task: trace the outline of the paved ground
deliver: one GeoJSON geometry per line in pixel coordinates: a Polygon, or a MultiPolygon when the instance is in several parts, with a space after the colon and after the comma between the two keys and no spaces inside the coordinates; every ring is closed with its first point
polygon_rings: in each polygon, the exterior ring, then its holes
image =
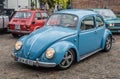
{"type": "Polygon", "coordinates": [[[114,43],[113,44],[112,50],[109,53],[99,52],[96,54],[80,62],[73,65],[69,69],[61,71],[53,68],[44,68],[38,67],[40,68],[34,67],[32,67],[25,65],[17,63],[11,58],[11,52],[13,51],[14,43],[16,42],[17,38],[13,38],[10,34],[0,34],[0,79],[120,79],[120,35],[114,35],[115,39],[116,37],[116,42],[114,43]]]}

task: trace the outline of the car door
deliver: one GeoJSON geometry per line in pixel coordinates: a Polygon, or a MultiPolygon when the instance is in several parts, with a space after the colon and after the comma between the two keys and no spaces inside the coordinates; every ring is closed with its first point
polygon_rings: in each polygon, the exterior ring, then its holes
{"type": "Polygon", "coordinates": [[[37,28],[43,26],[43,22],[44,22],[42,19],[41,13],[40,12],[36,12],[35,15],[35,25],[34,23],[35,28],[37,28]]]}
{"type": "Polygon", "coordinates": [[[79,39],[79,51],[80,55],[84,55],[91,52],[96,51],[94,50],[98,49],[97,38],[97,33],[95,25],[95,20],[94,16],[89,16],[85,17],[82,21],[80,26],[79,39]]]}
{"type": "Polygon", "coordinates": [[[97,35],[97,39],[96,37],[97,41],[96,39],[98,47],[101,48],[102,47],[102,43],[103,35],[105,31],[105,26],[103,18],[101,16],[97,15],[95,19],[96,21],[96,27],[97,35]]]}

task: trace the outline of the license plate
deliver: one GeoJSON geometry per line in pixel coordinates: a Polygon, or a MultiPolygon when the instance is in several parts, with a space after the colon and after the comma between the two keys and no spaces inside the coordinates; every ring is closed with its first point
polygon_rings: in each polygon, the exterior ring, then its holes
{"type": "Polygon", "coordinates": [[[20,30],[20,25],[15,25],[15,30],[20,30]]]}
{"type": "Polygon", "coordinates": [[[34,64],[32,60],[30,60],[22,58],[18,58],[18,62],[20,62],[26,64],[33,66],[33,64],[34,64]]]}

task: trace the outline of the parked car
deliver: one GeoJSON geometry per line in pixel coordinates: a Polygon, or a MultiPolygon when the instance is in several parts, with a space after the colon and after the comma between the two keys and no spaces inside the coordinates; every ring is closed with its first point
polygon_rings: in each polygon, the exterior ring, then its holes
{"type": "Polygon", "coordinates": [[[106,29],[104,21],[102,17],[94,11],[84,10],[70,9],[72,10],[65,10],[59,11],[51,15],[49,19],[47,21],[44,27],[33,32],[29,35],[21,37],[16,43],[15,46],[14,53],[12,53],[12,56],[17,62],[33,66],[52,67],[57,67],[61,69],[65,69],[69,68],[72,64],[72,63],[76,61],[78,62],[91,55],[101,50],[103,50],[107,52],[111,49],[112,43],[112,36],[111,32],[107,29],[106,29]]]}
{"type": "Polygon", "coordinates": [[[45,22],[48,17],[48,15],[46,11],[40,10],[19,10],[21,11],[16,11],[16,14],[15,12],[11,20],[10,21],[8,28],[8,29],[12,34],[15,38],[16,37],[20,35],[23,35],[28,34],[35,30],[40,28],[43,27],[43,26],[45,22]]]}
{"type": "Polygon", "coordinates": [[[14,9],[0,9],[0,32],[7,32],[8,22],[9,24],[10,15],[12,14],[13,10],[14,9]]]}
{"type": "Polygon", "coordinates": [[[120,18],[117,18],[117,17],[111,9],[94,9],[92,10],[98,13],[103,16],[104,19],[106,24],[107,28],[111,30],[112,33],[120,33],[120,18]]]}
{"type": "Polygon", "coordinates": [[[7,27],[9,22],[9,17],[5,15],[0,15],[0,32],[3,32],[7,31],[7,27]]]}

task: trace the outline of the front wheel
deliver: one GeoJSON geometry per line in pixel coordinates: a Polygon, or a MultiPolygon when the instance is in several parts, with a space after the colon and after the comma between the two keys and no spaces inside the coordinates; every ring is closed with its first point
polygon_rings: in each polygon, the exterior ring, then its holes
{"type": "Polygon", "coordinates": [[[105,45],[103,51],[107,52],[110,51],[110,50],[112,46],[112,36],[109,35],[106,40],[105,45]]]}
{"type": "Polygon", "coordinates": [[[67,51],[62,60],[60,64],[58,65],[59,69],[65,69],[69,68],[72,64],[75,58],[75,55],[73,51],[72,50],[68,50],[70,51],[67,51]]]}

